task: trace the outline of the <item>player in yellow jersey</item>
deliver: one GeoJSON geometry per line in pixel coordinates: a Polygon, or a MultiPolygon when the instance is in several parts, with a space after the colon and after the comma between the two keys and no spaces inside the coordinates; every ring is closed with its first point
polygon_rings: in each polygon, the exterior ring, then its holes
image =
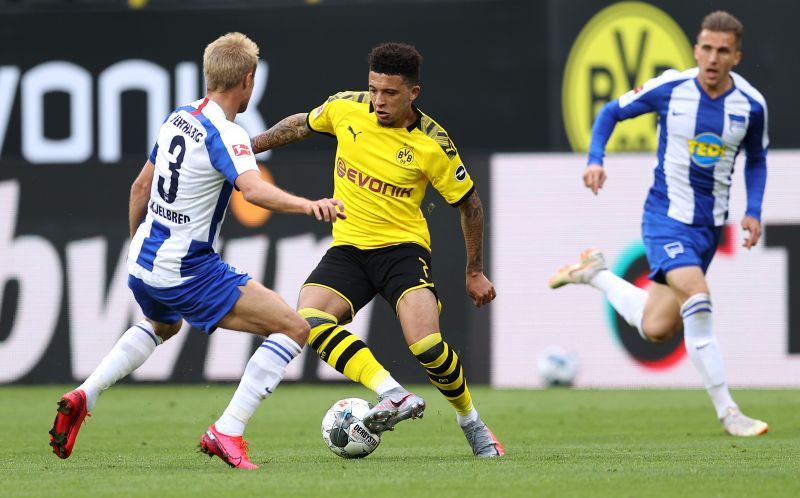
{"type": "MultiPolygon", "coordinates": [[[[467,250],[466,288],[476,307],[486,305],[496,297],[495,289],[483,272],[483,210],[475,186],[446,131],[412,104],[420,93],[419,76],[421,56],[413,46],[389,42],[372,49],[369,60],[368,92],[340,92],[310,112],[289,116],[265,132],[253,138],[253,150],[260,152],[308,138],[315,132],[335,136],[338,144],[333,171],[334,195],[347,206],[347,217],[333,225],[333,244],[305,282],[299,297],[298,311],[311,326],[308,344],[329,364],[349,378],[376,392],[380,402],[365,416],[364,423],[375,432],[390,430],[401,420],[422,417],[425,404],[420,397],[404,389],[377,360],[362,341],[342,327],[378,293],[394,307],[409,348],[428,373],[430,379],[455,409],[458,422],[477,457],[503,457],[504,449],[476,412],[457,352],[443,340],[439,327],[439,304],[433,281],[429,229],[420,208],[428,182],[432,184],[452,206],[458,206],[467,250]]],[[[249,401],[261,395],[257,378],[243,378],[236,394],[215,427],[222,433],[240,436],[255,407],[249,401]]]]}

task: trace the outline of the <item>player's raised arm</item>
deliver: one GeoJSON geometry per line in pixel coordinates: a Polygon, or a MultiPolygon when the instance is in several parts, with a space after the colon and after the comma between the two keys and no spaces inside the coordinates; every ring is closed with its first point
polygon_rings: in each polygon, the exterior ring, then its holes
{"type": "Polygon", "coordinates": [[[483,222],[484,218],[482,204],[477,192],[473,191],[459,206],[461,224],[465,242],[467,256],[466,279],[467,291],[477,307],[490,303],[497,295],[493,285],[484,274],[483,269],[483,222]]]}
{"type": "Polygon", "coordinates": [[[154,165],[149,159],[143,167],[140,173],[134,181],[131,187],[129,201],[129,234],[132,239],[138,227],[146,215],[147,203],[150,197],[152,182],[154,175],[154,165]]]}
{"type": "Polygon", "coordinates": [[[255,153],[260,153],[271,149],[303,140],[311,135],[312,131],[307,122],[308,113],[298,113],[285,118],[266,131],[252,138],[252,147],[255,153]]]}
{"type": "Polygon", "coordinates": [[[260,207],[274,211],[298,214],[304,214],[315,217],[318,221],[334,222],[338,219],[346,218],[342,202],[337,199],[322,199],[314,201],[291,194],[261,179],[259,173],[251,170],[243,173],[237,177],[236,184],[246,200],[251,203],[260,207]]]}

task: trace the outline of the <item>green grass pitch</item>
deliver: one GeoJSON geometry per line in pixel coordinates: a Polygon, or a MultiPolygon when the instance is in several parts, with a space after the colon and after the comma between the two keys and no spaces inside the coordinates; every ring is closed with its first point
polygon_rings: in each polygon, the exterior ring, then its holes
{"type": "Polygon", "coordinates": [[[3,423],[0,457],[0,496],[72,496],[301,497],[551,497],[798,497],[800,488],[800,390],[737,390],[733,393],[746,412],[770,422],[770,434],[756,438],[736,439],[723,434],[705,393],[698,390],[551,390],[537,391],[472,389],[479,411],[505,445],[507,457],[494,460],[474,459],[455,421],[452,410],[431,386],[414,386],[429,402],[424,419],[401,423],[395,432],[385,434],[377,452],[362,460],[343,460],[326,449],[320,435],[320,421],[326,409],[337,399],[352,396],[373,398],[363,387],[347,384],[312,386],[284,384],[259,409],[247,431],[253,461],[262,466],[255,472],[236,471],[197,452],[198,437],[226,406],[235,386],[115,386],[104,394],[82,430],[72,457],[64,462],[50,452],[47,434],[55,414],[56,403],[64,386],[0,387],[0,419],[3,423]]]}

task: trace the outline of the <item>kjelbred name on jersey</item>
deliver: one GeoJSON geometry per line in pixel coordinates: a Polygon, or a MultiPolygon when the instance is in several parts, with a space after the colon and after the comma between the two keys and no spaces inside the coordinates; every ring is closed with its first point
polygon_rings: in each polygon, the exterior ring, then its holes
{"type": "Polygon", "coordinates": [[[194,126],[181,117],[179,114],[175,114],[170,122],[183,133],[190,137],[194,142],[199,143],[204,139],[204,133],[199,130],[194,126]]]}
{"type": "Polygon", "coordinates": [[[151,200],[149,206],[150,211],[162,218],[177,224],[183,224],[187,223],[191,221],[189,216],[177,212],[163,207],[159,205],[154,201],[151,200]]]}

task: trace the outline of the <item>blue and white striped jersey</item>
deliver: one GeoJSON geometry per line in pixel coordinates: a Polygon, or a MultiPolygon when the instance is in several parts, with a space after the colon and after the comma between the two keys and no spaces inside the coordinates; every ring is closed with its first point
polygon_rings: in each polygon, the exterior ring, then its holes
{"type": "Polygon", "coordinates": [[[658,143],[654,180],[645,204],[645,211],[666,215],[683,223],[708,226],[724,225],[728,215],[729,194],[735,159],[743,146],[746,153],[745,173],[748,199],[746,214],[760,220],[762,198],[766,180],[767,130],[767,106],[764,97],[740,75],[730,72],[734,85],[729,91],[713,99],[702,89],[697,79],[698,68],[681,72],[670,70],[604,106],[594,123],[588,163],[602,164],[605,146],[617,122],[650,112],[658,113],[658,143]]]}
{"type": "Polygon", "coordinates": [[[238,125],[227,120],[221,107],[207,98],[179,108],[169,115],[161,127],[158,139],[149,159],[156,167],[146,216],[131,241],[128,257],[128,272],[153,287],[170,287],[178,285],[195,275],[201,274],[220,258],[215,249],[218,236],[236,178],[245,171],[258,170],[246,131],[238,125]]]}

